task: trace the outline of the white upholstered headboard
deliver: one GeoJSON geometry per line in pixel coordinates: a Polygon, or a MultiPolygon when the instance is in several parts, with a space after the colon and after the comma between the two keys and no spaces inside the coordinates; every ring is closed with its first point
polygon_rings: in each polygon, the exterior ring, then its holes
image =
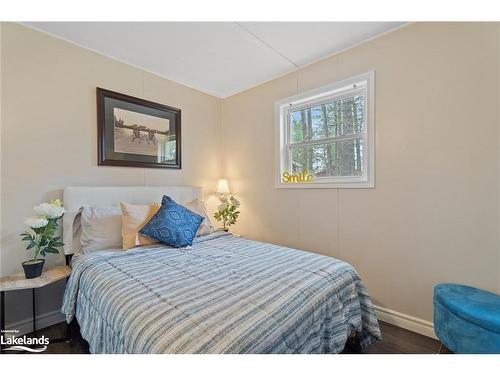
{"type": "Polygon", "coordinates": [[[74,254],[73,235],[73,224],[75,217],[82,206],[104,207],[117,206],[122,202],[134,204],[141,204],[160,203],[163,195],[167,195],[178,202],[183,202],[192,200],[196,198],[202,199],[202,188],[190,186],[156,186],[152,187],[138,186],[115,187],[107,186],[100,187],[69,187],[65,188],[63,198],[64,206],[67,211],[63,217],[63,240],[65,244],[63,250],[65,255],[74,254]]]}

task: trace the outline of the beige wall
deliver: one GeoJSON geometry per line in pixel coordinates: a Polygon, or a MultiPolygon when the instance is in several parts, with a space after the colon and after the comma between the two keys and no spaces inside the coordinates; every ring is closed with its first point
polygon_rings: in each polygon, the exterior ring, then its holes
{"type": "MultiPolygon", "coordinates": [[[[2,75],[1,184],[2,192],[1,274],[5,275],[21,270],[20,262],[29,257],[17,235],[25,229],[23,223],[24,218],[31,215],[33,206],[44,200],[61,197],[62,189],[69,185],[195,185],[204,187],[205,193],[211,193],[221,172],[220,147],[220,99],[202,93],[16,24],[4,23],[2,30],[2,75]],[[96,111],[95,87],[101,87],[177,107],[182,109],[182,170],[163,170],[97,166],[96,111]]],[[[7,293],[7,322],[17,321],[30,316],[30,293],[7,293]]],[[[59,308],[64,282],[40,290],[39,309],[41,313],[59,308]]],[[[49,264],[63,261],[61,256],[50,256],[49,264]]]]}
{"type": "MultiPolygon", "coordinates": [[[[23,219],[32,213],[32,207],[43,200],[60,197],[62,189],[69,185],[150,185],[171,184],[202,185],[209,194],[219,176],[226,174],[232,189],[242,201],[242,216],[235,230],[253,238],[326,254],[348,261],[359,270],[376,304],[427,320],[432,320],[432,288],[435,283],[448,281],[465,283],[500,292],[500,182],[500,92],[500,24],[414,24],[223,101],[16,24],[4,24],[1,29],[1,224],[1,275],[20,270],[20,262],[28,257],[18,237],[23,228],[23,219]],[[274,101],[371,69],[376,71],[376,189],[274,189],[274,101]],[[95,86],[102,87],[182,108],[183,170],[175,171],[97,166],[95,86]]],[[[28,293],[7,294],[8,323],[30,317],[30,297],[28,293]]],[[[39,309],[42,313],[59,308],[64,283],[40,290],[39,309]]],[[[49,264],[62,262],[62,257],[50,257],[49,264]]]]}
{"type": "Polygon", "coordinates": [[[340,258],[353,264],[361,274],[376,305],[432,321],[432,288],[438,282],[458,282],[500,292],[499,182],[500,24],[456,23],[420,23],[411,25],[285,76],[224,100],[222,112],[226,174],[232,189],[242,200],[242,217],[235,230],[260,240],[287,245],[340,258]],[[274,189],[274,101],[373,69],[376,71],[376,189],[274,189]]]}

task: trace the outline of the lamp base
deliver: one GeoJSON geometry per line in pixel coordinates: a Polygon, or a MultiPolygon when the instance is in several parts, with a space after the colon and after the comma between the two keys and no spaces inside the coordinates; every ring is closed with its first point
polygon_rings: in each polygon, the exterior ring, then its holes
{"type": "Polygon", "coordinates": [[[227,194],[218,194],[218,197],[221,203],[225,203],[229,197],[229,195],[227,194]]]}

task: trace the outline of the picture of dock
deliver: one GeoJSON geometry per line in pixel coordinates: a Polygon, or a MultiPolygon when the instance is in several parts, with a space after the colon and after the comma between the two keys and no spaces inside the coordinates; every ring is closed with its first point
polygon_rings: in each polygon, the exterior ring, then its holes
{"type": "Polygon", "coordinates": [[[126,110],[119,108],[114,108],[114,147],[116,152],[154,156],[165,153],[162,151],[166,142],[170,141],[170,123],[169,119],[162,118],[126,110]]]}

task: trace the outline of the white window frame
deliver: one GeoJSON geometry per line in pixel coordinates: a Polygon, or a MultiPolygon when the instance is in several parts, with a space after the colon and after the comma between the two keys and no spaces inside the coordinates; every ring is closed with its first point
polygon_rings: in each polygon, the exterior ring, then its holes
{"type": "MultiPolygon", "coordinates": [[[[276,165],[275,176],[276,174],[275,188],[374,188],[375,162],[374,138],[375,134],[374,86],[375,80],[375,72],[371,71],[340,81],[275,102],[276,148],[275,153],[276,165]],[[309,107],[313,102],[314,105],[329,101],[333,98],[337,99],[342,97],[341,92],[349,88],[350,92],[346,94],[352,97],[352,90],[366,82],[366,86],[364,126],[365,131],[363,137],[364,151],[363,166],[364,176],[342,176],[316,177],[313,182],[291,183],[282,182],[282,173],[287,172],[291,173],[289,158],[290,138],[289,111],[295,111],[303,107],[309,107]]],[[[359,135],[350,134],[335,138],[339,140],[344,139],[359,138],[359,135]]],[[[308,144],[324,143],[323,139],[309,142],[308,144]]]]}

